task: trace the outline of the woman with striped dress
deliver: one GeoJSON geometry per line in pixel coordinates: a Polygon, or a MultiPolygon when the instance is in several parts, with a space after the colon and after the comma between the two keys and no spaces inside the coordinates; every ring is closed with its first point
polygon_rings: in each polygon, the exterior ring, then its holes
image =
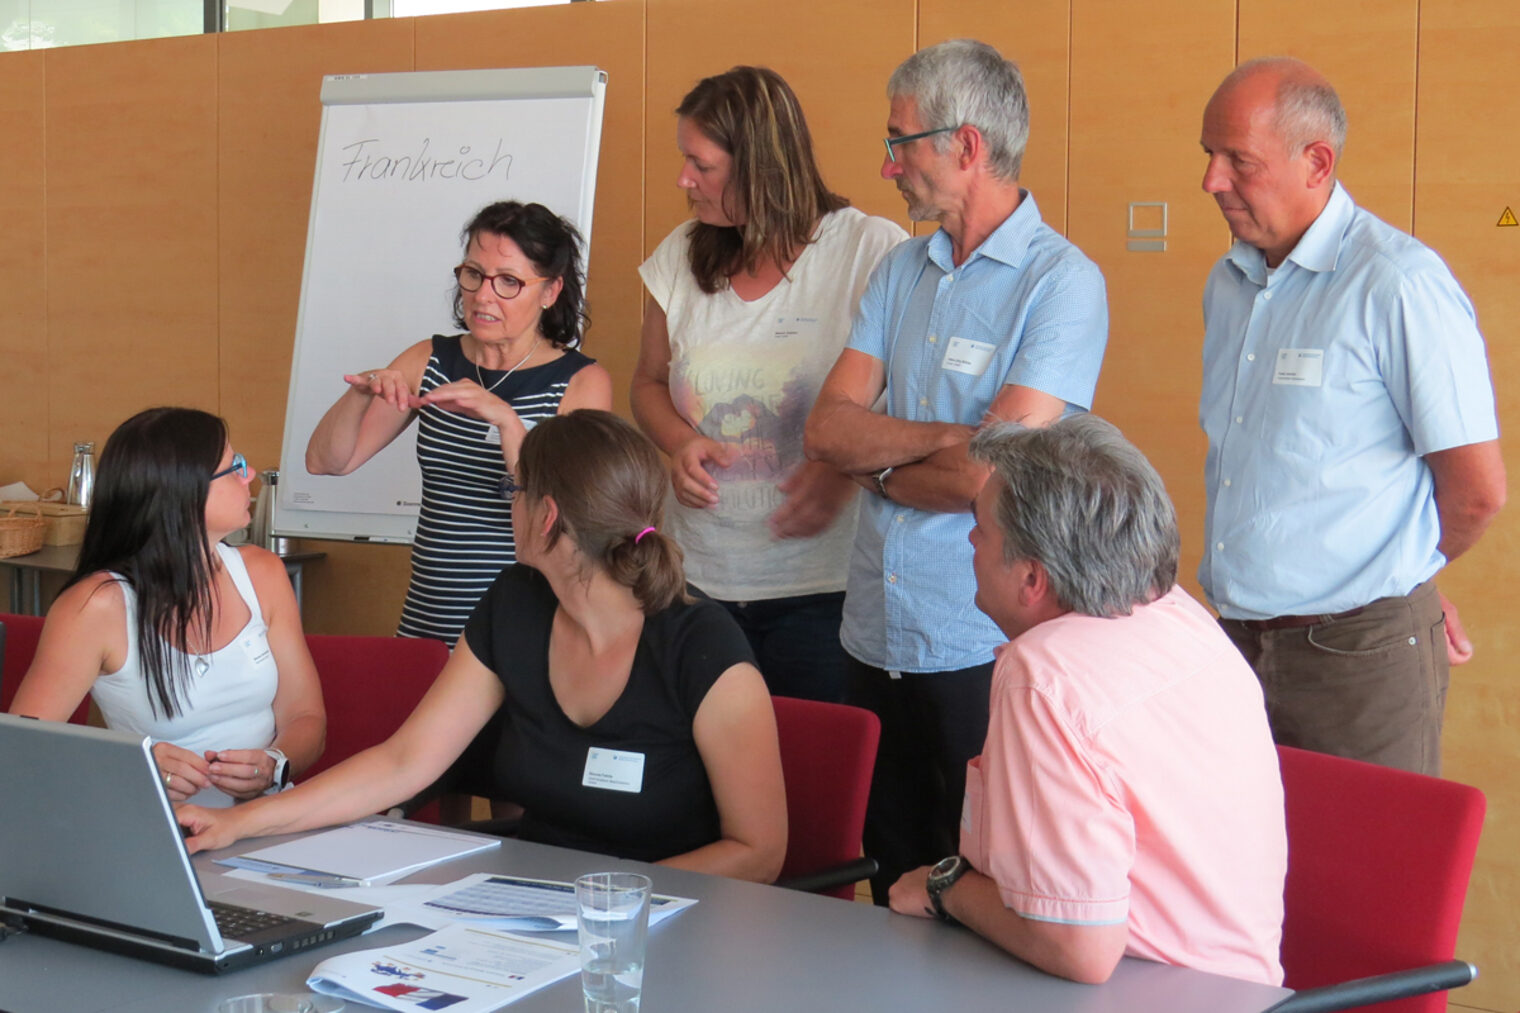
{"type": "Polygon", "coordinates": [[[344,376],[349,387],[317,425],[307,449],[306,466],[312,474],[348,475],[418,420],[417,452],[423,478],[421,505],[412,556],[412,573],[398,632],[401,636],[434,637],[454,647],[476,603],[503,567],[516,561],[508,490],[522,438],[538,420],[580,408],[611,408],[611,380],[606,370],[578,350],[584,319],[579,238],[573,226],[541,205],[499,202],[482,209],[463,230],[464,260],[455,270],[454,322],[466,333],[423,340],[403,351],[389,366],[344,376]]]}

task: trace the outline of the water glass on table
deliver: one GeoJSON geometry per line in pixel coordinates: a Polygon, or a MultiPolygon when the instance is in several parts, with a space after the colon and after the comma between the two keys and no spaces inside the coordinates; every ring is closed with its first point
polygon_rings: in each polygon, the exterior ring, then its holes
{"type": "Polygon", "coordinates": [[[586,1013],[639,1013],[652,885],[648,877],[634,873],[609,872],[584,875],[576,880],[576,892],[582,980],[586,1013]]]}

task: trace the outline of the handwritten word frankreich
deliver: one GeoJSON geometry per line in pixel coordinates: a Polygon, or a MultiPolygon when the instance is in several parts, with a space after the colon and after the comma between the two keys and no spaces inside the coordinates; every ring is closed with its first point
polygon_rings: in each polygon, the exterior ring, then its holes
{"type": "Polygon", "coordinates": [[[347,160],[340,163],[343,173],[341,182],[394,179],[410,182],[422,182],[436,179],[477,181],[499,172],[500,179],[505,181],[510,173],[513,156],[502,151],[503,140],[497,139],[493,153],[489,158],[472,154],[471,145],[460,146],[457,157],[440,157],[429,154],[430,138],[423,138],[416,152],[411,154],[381,153],[378,138],[370,138],[345,145],[339,150],[348,153],[347,160]]]}

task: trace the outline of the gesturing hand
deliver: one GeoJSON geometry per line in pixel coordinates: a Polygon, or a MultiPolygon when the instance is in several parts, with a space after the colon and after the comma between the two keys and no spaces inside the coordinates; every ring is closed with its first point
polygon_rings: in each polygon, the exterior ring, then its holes
{"type": "Polygon", "coordinates": [[[732,445],[723,444],[704,436],[694,435],[671,456],[670,467],[672,486],[678,501],[688,507],[699,509],[715,506],[719,502],[718,485],[708,469],[708,463],[725,469],[734,463],[737,451],[732,445]]]}
{"type": "Polygon", "coordinates": [[[400,371],[393,369],[378,369],[344,376],[344,380],[355,390],[381,399],[402,413],[412,411],[414,398],[404,377],[400,371]]]}
{"type": "Polygon", "coordinates": [[[156,742],[152,748],[155,761],[171,802],[183,802],[197,792],[212,785],[209,762],[199,754],[167,742],[156,742]]]}

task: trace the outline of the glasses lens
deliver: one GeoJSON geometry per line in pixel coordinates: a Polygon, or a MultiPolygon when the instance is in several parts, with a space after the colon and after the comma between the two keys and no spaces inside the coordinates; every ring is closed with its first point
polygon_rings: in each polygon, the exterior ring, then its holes
{"type": "Polygon", "coordinates": [[[455,269],[454,273],[460,287],[468,291],[477,291],[481,286],[485,277],[479,271],[467,266],[460,266],[455,269]]]}
{"type": "Polygon", "coordinates": [[[514,299],[522,289],[524,283],[515,277],[508,275],[497,275],[492,277],[492,285],[497,295],[503,299],[514,299]]]}
{"type": "Polygon", "coordinates": [[[249,476],[249,471],[248,464],[245,458],[241,453],[236,453],[232,463],[232,470],[237,474],[240,479],[246,480],[249,476]]]}

